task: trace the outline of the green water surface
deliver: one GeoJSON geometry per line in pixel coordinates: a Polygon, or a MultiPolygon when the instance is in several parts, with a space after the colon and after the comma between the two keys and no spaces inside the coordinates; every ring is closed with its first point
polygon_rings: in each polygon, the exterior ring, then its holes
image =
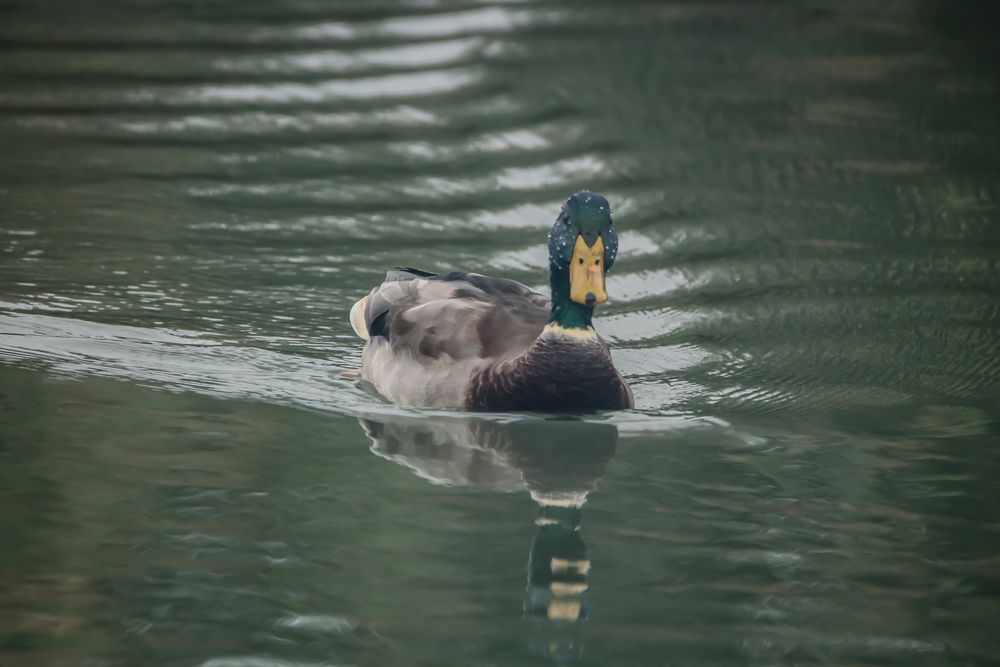
{"type": "Polygon", "coordinates": [[[10,1],[0,9],[0,666],[176,666],[223,667],[601,665],[985,665],[1000,663],[1000,46],[988,3],[923,1],[695,2],[486,1],[10,1]],[[636,410],[574,419],[406,409],[390,406],[339,374],[358,365],[361,346],[347,320],[347,309],[394,265],[476,271],[546,285],[546,232],[565,197],[583,188],[603,192],[614,207],[622,248],[595,323],[636,394],[636,410]]]}

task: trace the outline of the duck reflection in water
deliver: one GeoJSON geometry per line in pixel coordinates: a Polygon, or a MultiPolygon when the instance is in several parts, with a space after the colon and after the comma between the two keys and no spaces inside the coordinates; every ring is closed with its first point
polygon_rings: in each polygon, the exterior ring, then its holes
{"type": "MultiPolygon", "coordinates": [[[[535,523],[537,527],[528,562],[528,583],[524,606],[525,617],[552,626],[569,625],[586,619],[590,612],[587,577],[591,567],[580,531],[583,504],[607,468],[616,450],[618,433],[616,426],[569,418],[526,420],[509,423],[467,419],[442,420],[383,416],[359,420],[377,455],[412,469],[416,474],[437,484],[473,487],[508,492],[527,489],[540,508],[535,523]]],[[[565,660],[579,655],[581,647],[574,642],[548,641],[533,648],[549,657],[565,660]]]]}

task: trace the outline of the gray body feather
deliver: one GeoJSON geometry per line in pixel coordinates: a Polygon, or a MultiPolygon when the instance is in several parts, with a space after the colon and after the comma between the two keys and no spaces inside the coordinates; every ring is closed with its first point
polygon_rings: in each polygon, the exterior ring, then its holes
{"type": "Polygon", "coordinates": [[[352,308],[352,323],[360,335],[368,339],[362,354],[361,377],[371,383],[381,394],[394,403],[487,410],[581,410],[631,408],[631,394],[612,364],[606,345],[594,334],[592,341],[550,340],[542,336],[550,311],[550,299],[515,281],[458,273],[441,276],[411,269],[389,271],[384,282],[352,308]],[[576,382],[563,403],[548,397],[552,392],[550,369],[561,382],[576,382]],[[532,399],[540,393],[547,398],[535,406],[532,399]],[[582,370],[576,378],[573,369],[582,370]],[[547,353],[559,349],[560,355],[547,353]],[[579,399],[594,396],[594,401],[579,399]]]}

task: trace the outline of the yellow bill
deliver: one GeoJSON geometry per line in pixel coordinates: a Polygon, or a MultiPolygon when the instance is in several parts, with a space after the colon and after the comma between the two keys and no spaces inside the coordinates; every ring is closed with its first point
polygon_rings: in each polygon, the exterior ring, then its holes
{"type": "Polygon", "coordinates": [[[592,305],[607,302],[607,295],[605,286],[604,257],[604,248],[603,239],[598,237],[593,246],[588,247],[582,235],[578,235],[574,247],[570,267],[570,296],[571,300],[584,305],[592,305]]]}

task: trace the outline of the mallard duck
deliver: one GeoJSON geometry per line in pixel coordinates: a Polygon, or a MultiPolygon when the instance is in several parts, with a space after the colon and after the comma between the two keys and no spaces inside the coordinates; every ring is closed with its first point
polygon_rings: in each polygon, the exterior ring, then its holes
{"type": "Polygon", "coordinates": [[[362,352],[361,378],[371,383],[383,397],[399,404],[450,407],[481,411],[529,411],[582,412],[633,408],[633,393],[613,364],[608,345],[594,330],[592,317],[595,306],[607,300],[605,276],[615,261],[618,243],[608,201],[601,195],[585,191],[574,194],[565,202],[548,236],[551,299],[515,281],[472,273],[453,272],[441,275],[412,268],[398,268],[388,273],[384,282],[353,305],[349,318],[356,333],[367,341],[362,352]]]}

